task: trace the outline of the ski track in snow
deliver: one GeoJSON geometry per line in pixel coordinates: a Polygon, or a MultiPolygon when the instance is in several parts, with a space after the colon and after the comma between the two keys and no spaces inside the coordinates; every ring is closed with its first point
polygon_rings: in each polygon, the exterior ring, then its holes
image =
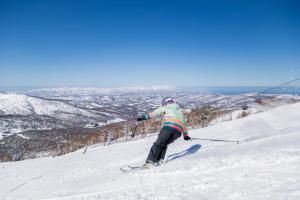
{"type": "Polygon", "coordinates": [[[54,158],[41,158],[16,162],[0,163],[0,199],[6,200],[17,199],[77,200],[127,200],[137,199],[144,200],[165,200],[169,199],[176,200],[188,199],[195,200],[202,199],[206,200],[227,199],[238,200],[249,199],[296,200],[300,199],[300,125],[299,121],[300,115],[300,103],[282,107],[262,113],[252,115],[246,118],[227,122],[201,129],[190,131],[191,137],[233,140],[239,139],[240,144],[222,142],[200,141],[195,140],[187,142],[181,138],[169,146],[167,156],[174,159],[159,167],[154,167],[150,169],[125,173],[121,172],[118,168],[133,164],[142,164],[152,144],[155,140],[156,136],[147,137],[143,139],[129,142],[119,143],[107,146],[94,145],[82,154],[83,149],[66,155],[54,158]]]}

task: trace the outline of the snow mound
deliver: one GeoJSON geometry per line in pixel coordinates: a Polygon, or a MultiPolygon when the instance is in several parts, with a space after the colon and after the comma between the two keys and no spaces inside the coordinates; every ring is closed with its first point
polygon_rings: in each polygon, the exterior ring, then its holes
{"type": "Polygon", "coordinates": [[[205,140],[194,140],[187,142],[181,138],[169,146],[166,158],[167,162],[161,166],[141,171],[135,171],[131,173],[122,173],[118,168],[133,164],[139,164],[143,163],[152,144],[157,139],[155,135],[139,140],[106,146],[98,145],[90,146],[85,153],[84,149],[57,158],[42,158],[17,162],[0,163],[0,198],[8,200],[13,199],[58,199],[62,200],[101,199],[164,199],[190,199],[194,200],[203,199],[215,200],[222,199],[232,199],[236,200],[247,199],[300,199],[300,125],[299,121],[300,115],[300,103],[284,106],[262,113],[254,114],[249,117],[227,122],[201,129],[190,131],[190,137],[201,139],[210,139],[239,140],[239,144],[231,142],[217,142],[205,140]]]}

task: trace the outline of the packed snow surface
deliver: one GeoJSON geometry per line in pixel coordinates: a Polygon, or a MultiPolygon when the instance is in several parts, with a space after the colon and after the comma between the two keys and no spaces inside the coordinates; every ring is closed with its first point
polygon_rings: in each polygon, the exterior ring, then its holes
{"type": "Polygon", "coordinates": [[[0,198],[5,200],[16,199],[59,199],[63,200],[100,199],[151,199],[191,200],[207,199],[211,200],[222,199],[234,199],[238,200],[247,199],[286,199],[293,200],[300,199],[300,103],[285,106],[237,120],[225,122],[206,128],[190,131],[190,137],[232,140],[239,140],[238,144],[231,142],[221,142],[202,140],[185,141],[181,138],[170,145],[166,156],[169,161],[159,167],[154,167],[146,170],[124,173],[119,170],[120,167],[125,167],[129,164],[142,164],[145,159],[152,144],[156,138],[155,134],[144,139],[105,146],[98,145],[90,146],[84,154],[84,149],[56,158],[43,158],[14,162],[0,163],[0,198]]]}

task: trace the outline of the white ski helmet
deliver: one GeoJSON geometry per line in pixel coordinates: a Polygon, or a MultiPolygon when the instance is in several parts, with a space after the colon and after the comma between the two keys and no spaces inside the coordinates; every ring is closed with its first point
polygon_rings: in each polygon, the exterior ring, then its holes
{"type": "Polygon", "coordinates": [[[165,105],[170,104],[174,103],[174,99],[173,101],[172,97],[166,97],[164,98],[163,98],[162,102],[162,106],[167,106],[165,105]]]}

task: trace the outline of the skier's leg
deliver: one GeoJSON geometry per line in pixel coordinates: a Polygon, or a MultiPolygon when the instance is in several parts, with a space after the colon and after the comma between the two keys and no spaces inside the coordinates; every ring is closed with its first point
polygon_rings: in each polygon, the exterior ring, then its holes
{"type": "Polygon", "coordinates": [[[161,159],[162,161],[164,160],[168,145],[172,143],[181,136],[181,133],[179,132],[172,132],[172,133],[168,139],[166,145],[162,150],[161,154],[159,158],[159,162],[161,159]]]}
{"type": "Polygon", "coordinates": [[[151,163],[155,163],[159,161],[162,154],[163,149],[165,149],[167,145],[167,141],[168,141],[172,134],[170,130],[163,128],[160,132],[156,141],[152,146],[152,147],[147,158],[146,162],[151,163]]]}
{"type": "Polygon", "coordinates": [[[159,162],[164,160],[164,159],[168,146],[165,146],[162,150],[160,156],[158,160],[159,162]]]}
{"type": "Polygon", "coordinates": [[[146,163],[153,163],[157,162],[158,156],[159,155],[161,151],[161,147],[155,143],[154,142],[151,148],[147,158],[146,163]]]}
{"type": "Polygon", "coordinates": [[[173,132],[173,133],[169,139],[167,141],[167,145],[171,144],[172,143],[176,140],[181,137],[181,133],[176,131],[177,132],[173,132]]]}

